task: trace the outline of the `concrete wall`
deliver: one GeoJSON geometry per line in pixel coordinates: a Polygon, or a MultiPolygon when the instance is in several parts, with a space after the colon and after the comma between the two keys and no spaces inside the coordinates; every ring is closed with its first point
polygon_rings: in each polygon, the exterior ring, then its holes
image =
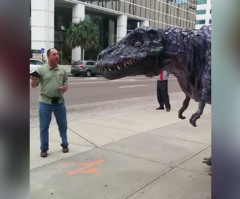
{"type": "Polygon", "coordinates": [[[40,50],[42,47],[45,50],[44,57],[46,60],[46,52],[49,48],[53,48],[54,46],[54,2],[56,1],[50,0],[31,0],[31,48],[34,49],[40,50]]]}

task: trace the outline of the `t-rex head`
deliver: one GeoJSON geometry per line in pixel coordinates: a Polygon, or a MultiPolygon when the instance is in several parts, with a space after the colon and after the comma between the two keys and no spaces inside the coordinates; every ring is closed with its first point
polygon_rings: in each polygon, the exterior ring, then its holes
{"type": "Polygon", "coordinates": [[[116,79],[128,76],[137,75],[145,75],[151,77],[159,74],[161,67],[161,59],[159,55],[163,52],[162,36],[161,35],[162,30],[148,27],[140,27],[131,32],[127,35],[114,46],[107,48],[100,53],[97,60],[96,64],[98,69],[106,79],[116,79]]]}

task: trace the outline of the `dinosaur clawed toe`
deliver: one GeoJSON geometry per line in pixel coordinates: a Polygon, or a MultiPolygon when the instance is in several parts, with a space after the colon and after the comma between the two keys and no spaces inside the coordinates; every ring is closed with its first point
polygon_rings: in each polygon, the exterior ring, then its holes
{"type": "Polygon", "coordinates": [[[200,118],[199,114],[198,113],[194,113],[191,117],[190,119],[190,123],[195,127],[197,127],[196,122],[196,120],[200,118]]]}
{"type": "Polygon", "coordinates": [[[207,164],[208,166],[212,166],[210,165],[212,164],[211,157],[207,158],[204,158],[203,163],[207,164]]]}

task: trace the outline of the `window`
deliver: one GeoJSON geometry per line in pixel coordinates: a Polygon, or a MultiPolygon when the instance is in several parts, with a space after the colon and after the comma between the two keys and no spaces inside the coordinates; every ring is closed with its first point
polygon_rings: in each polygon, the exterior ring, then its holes
{"type": "Polygon", "coordinates": [[[94,65],[94,62],[87,62],[86,65],[94,65]]]}
{"type": "Polygon", "coordinates": [[[40,61],[36,61],[37,65],[42,65],[44,64],[40,61]]]}
{"type": "Polygon", "coordinates": [[[82,61],[78,61],[73,64],[75,65],[79,65],[84,63],[82,61]]]}
{"type": "Polygon", "coordinates": [[[211,24],[211,19],[209,19],[209,24],[211,24]]]}
{"type": "Polygon", "coordinates": [[[196,13],[197,15],[202,14],[206,14],[206,10],[197,10],[196,13]]]}
{"type": "Polygon", "coordinates": [[[210,15],[212,11],[210,8],[210,15]]]}
{"type": "Polygon", "coordinates": [[[206,4],[207,2],[207,0],[197,0],[197,5],[206,4]]]}
{"type": "Polygon", "coordinates": [[[35,65],[36,65],[36,60],[30,60],[30,64],[35,65]]]}
{"type": "Polygon", "coordinates": [[[187,0],[174,0],[174,2],[178,3],[176,4],[187,3],[187,0]]]}
{"type": "Polygon", "coordinates": [[[196,24],[205,24],[205,20],[196,20],[196,24]]]}

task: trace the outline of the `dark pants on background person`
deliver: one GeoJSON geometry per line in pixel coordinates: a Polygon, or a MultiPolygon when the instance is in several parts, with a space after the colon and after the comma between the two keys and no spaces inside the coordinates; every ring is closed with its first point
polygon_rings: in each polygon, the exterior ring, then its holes
{"type": "Polygon", "coordinates": [[[163,109],[165,104],[165,108],[170,110],[171,107],[169,102],[168,87],[168,81],[166,80],[161,81],[157,80],[157,97],[160,107],[161,108],[163,109]]]}
{"type": "Polygon", "coordinates": [[[60,135],[60,136],[62,140],[61,146],[63,147],[67,147],[68,146],[67,137],[67,128],[66,109],[65,104],[64,102],[57,104],[48,104],[40,102],[39,103],[39,113],[40,129],[40,133],[41,151],[48,151],[49,147],[49,127],[51,120],[52,116],[52,112],[54,113],[58,127],[60,135]]]}

